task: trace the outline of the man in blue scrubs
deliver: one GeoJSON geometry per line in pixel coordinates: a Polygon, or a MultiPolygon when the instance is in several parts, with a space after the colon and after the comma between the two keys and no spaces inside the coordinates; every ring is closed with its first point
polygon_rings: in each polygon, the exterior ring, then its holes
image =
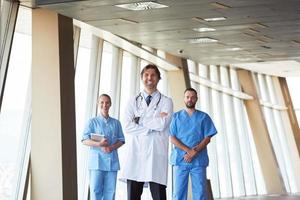
{"type": "Polygon", "coordinates": [[[184,93],[184,101],[186,108],[178,112],[173,115],[170,127],[170,139],[174,146],[172,150],[170,161],[173,166],[174,185],[173,192],[173,200],[187,200],[188,181],[189,175],[191,176],[193,200],[206,200],[206,171],[209,161],[206,147],[209,143],[211,139],[217,132],[217,131],[209,115],[196,109],[195,106],[198,99],[196,90],[192,88],[187,88],[184,93]]]}
{"type": "Polygon", "coordinates": [[[91,200],[113,200],[115,196],[116,180],[117,176],[117,172],[120,168],[118,156],[117,149],[124,144],[125,140],[120,122],[116,119],[109,117],[109,110],[111,106],[111,98],[106,94],[102,94],[99,98],[98,103],[98,107],[100,111],[100,115],[94,118],[90,119],[85,128],[82,139],[83,144],[90,146],[89,159],[90,183],[90,192],[91,200]]]}

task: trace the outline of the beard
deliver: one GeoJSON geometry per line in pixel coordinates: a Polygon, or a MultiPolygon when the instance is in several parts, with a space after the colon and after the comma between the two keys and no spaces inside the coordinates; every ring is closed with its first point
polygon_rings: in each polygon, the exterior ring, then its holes
{"type": "Polygon", "coordinates": [[[195,104],[191,103],[185,103],[186,107],[190,109],[191,109],[195,108],[195,104]]]}

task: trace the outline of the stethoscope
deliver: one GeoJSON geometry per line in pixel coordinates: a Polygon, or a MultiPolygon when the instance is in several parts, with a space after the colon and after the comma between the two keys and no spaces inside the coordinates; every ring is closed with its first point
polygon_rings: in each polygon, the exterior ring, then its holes
{"type": "MultiPolygon", "coordinates": [[[[141,91],[136,97],[135,99],[136,109],[139,110],[142,102],[144,98],[143,97],[141,91]],[[139,103],[137,102],[140,101],[139,103]]],[[[161,93],[159,93],[159,98],[154,108],[154,110],[156,110],[161,100],[161,93]]]]}

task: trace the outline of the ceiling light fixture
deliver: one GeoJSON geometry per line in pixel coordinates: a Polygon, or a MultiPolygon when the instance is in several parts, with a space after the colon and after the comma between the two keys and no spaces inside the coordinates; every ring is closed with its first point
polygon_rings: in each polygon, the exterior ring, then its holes
{"type": "Polygon", "coordinates": [[[234,47],[232,48],[228,48],[225,50],[230,51],[238,51],[243,49],[239,47],[234,47]]]}
{"type": "Polygon", "coordinates": [[[225,17],[214,17],[212,18],[204,18],[203,20],[207,21],[208,22],[221,21],[228,19],[225,17]]]}
{"type": "Polygon", "coordinates": [[[165,5],[150,1],[146,2],[140,2],[125,4],[118,4],[114,6],[118,7],[131,10],[137,11],[146,10],[154,9],[165,8],[169,6],[165,5]]]}
{"type": "Polygon", "coordinates": [[[248,61],[254,58],[244,57],[234,57],[234,59],[241,61],[248,61]]]}
{"type": "Polygon", "coordinates": [[[213,38],[205,37],[201,37],[199,38],[194,38],[188,39],[188,42],[192,44],[201,43],[213,43],[218,42],[218,40],[213,38]]]}
{"type": "Polygon", "coordinates": [[[201,32],[208,32],[215,31],[217,30],[213,28],[203,27],[201,28],[193,28],[194,31],[201,32]]]}
{"type": "Polygon", "coordinates": [[[228,9],[232,7],[229,6],[218,2],[214,2],[214,3],[209,4],[220,9],[228,9]]]}

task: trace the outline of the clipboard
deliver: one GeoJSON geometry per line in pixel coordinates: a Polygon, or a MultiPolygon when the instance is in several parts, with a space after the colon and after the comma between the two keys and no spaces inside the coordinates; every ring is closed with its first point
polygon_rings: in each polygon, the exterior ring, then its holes
{"type": "Polygon", "coordinates": [[[95,141],[100,141],[105,138],[105,136],[97,133],[92,133],[91,135],[91,139],[95,141]]]}

